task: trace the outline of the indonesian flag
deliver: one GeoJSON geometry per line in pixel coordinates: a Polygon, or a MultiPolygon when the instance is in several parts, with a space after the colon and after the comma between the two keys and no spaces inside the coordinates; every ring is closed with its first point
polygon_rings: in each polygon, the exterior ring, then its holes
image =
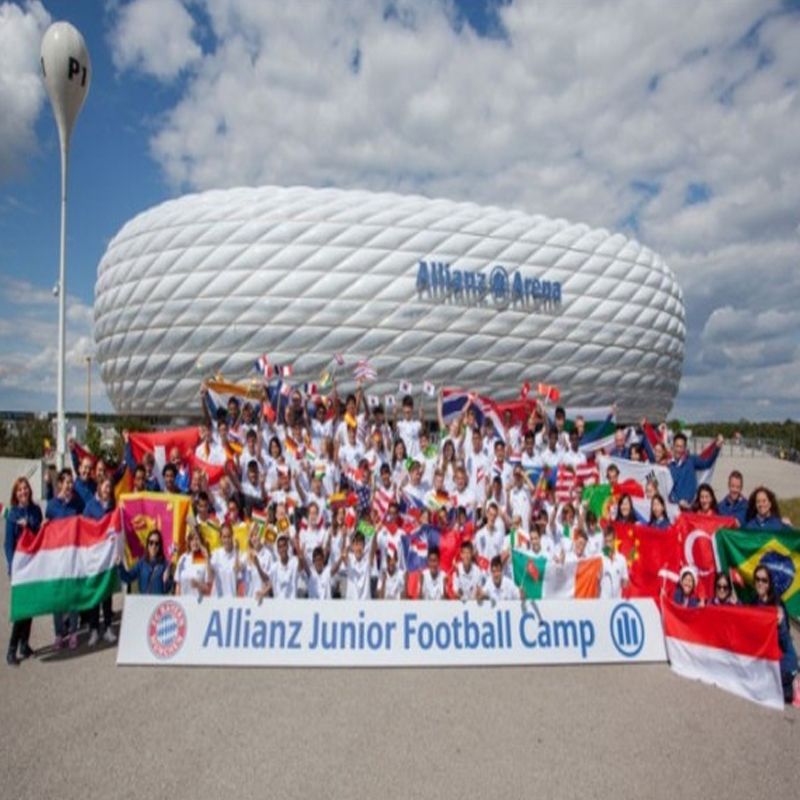
{"type": "Polygon", "coordinates": [[[784,702],[780,671],[781,651],[777,640],[777,609],[743,606],[707,606],[700,608],[679,607],[665,597],[662,605],[667,654],[673,670],[684,677],[696,679],[714,685],[748,700],[780,710],[784,709],[784,702]]]}
{"type": "Polygon", "coordinates": [[[520,397],[523,401],[526,399],[531,390],[531,384],[529,380],[526,380],[523,384],[521,388],[520,397]]]}
{"type": "Polygon", "coordinates": [[[537,388],[538,394],[546,400],[550,402],[558,402],[560,398],[560,391],[557,387],[544,383],[539,382],[537,388]]]}

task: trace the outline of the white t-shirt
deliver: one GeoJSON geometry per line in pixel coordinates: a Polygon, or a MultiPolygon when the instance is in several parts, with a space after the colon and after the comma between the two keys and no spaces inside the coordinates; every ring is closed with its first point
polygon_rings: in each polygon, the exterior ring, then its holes
{"type": "Polygon", "coordinates": [[[522,529],[527,533],[530,528],[531,502],[530,492],[525,485],[521,487],[512,486],[508,492],[508,502],[510,509],[512,519],[518,517],[520,518],[522,529]]]}
{"type": "Polygon", "coordinates": [[[421,590],[421,600],[440,600],[444,598],[445,594],[445,574],[440,570],[435,578],[433,578],[428,567],[422,571],[421,590]]]}
{"type": "Polygon", "coordinates": [[[330,567],[326,565],[320,574],[312,565],[307,577],[308,597],[311,599],[331,599],[332,595],[332,579],[330,567]]]}
{"type": "Polygon", "coordinates": [[[290,556],[284,566],[278,558],[273,564],[270,574],[270,580],[272,584],[274,597],[284,599],[294,599],[297,595],[297,588],[299,564],[298,559],[294,556],[290,556]]]}
{"type": "Polygon", "coordinates": [[[389,575],[388,571],[383,573],[380,580],[379,589],[383,589],[383,598],[387,600],[396,600],[402,598],[405,587],[405,575],[403,571],[396,567],[394,573],[389,575]]]}
{"type": "Polygon", "coordinates": [[[396,422],[396,429],[398,434],[403,441],[405,445],[407,453],[410,458],[416,458],[420,452],[419,441],[419,437],[421,429],[421,422],[417,419],[406,420],[401,418],[396,422]]]}
{"type": "Polygon", "coordinates": [[[621,597],[622,587],[622,580],[627,581],[629,577],[626,558],[619,553],[616,553],[612,556],[603,556],[603,568],[600,585],[600,597],[604,599],[616,599],[621,597]]]}
{"type": "Polygon", "coordinates": [[[211,552],[211,567],[214,574],[213,590],[216,597],[237,597],[237,584],[238,574],[236,570],[236,552],[233,548],[229,553],[221,547],[211,552]]]}
{"type": "Polygon", "coordinates": [[[456,569],[453,575],[453,588],[455,592],[461,599],[468,600],[477,599],[479,590],[483,583],[484,579],[484,575],[476,563],[473,562],[468,573],[461,563],[457,564],[456,569]]]}
{"type": "Polygon", "coordinates": [[[477,553],[489,561],[496,556],[501,554],[503,550],[505,539],[505,527],[498,517],[491,530],[487,524],[477,532],[474,542],[477,553]]]}
{"type": "Polygon", "coordinates": [[[347,586],[345,599],[350,600],[366,600],[370,599],[370,567],[369,558],[365,550],[360,562],[353,553],[349,553],[345,562],[345,569],[347,581],[347,586]]]}
{"type": "Polygon", "coordinates": [[[504,575],[501,580],[500,586],[498,588],[491,577],[486,581],[483,591],[490,601],[497,602],[495,601],[520,600],[520,593],[519,589],[509,577],[504,575]]]}
{"type": "MultiPolygon", "coordinates": [[[[256,593],[264,588],[264,583],[256,566],[250,563],[249,557],[246,555],[241,558],[243,565],[243,575],[244,591],[245,597],[251,598],[255,597],[256,593]]],[[[256,553],[256,557],[265,575],[269,576],[271,571],[274,560],[271,552],[265,545],[256,553]]]]}
{"type": "Polygon", "coordinates": [[[180,594],[183,596],[189,596],[200,597],[201,594],[199,590],[191,586],[192,578],[205,583],[207,579],[207,562],[204,560],[194,563],[192,554],[187,552],[180,556],[175,573],[175,582],[180,588],[180,594]]]}
{"type": "Polygon", "coordinates": [[[299,535],[300,543],[303,548],[305,555],[305,560],[309,569],[313,571],[312,559],[314,549],[321,546],[324,550],[327,542],[328,534],[326,527],[322,526],[312,527],[302,527],[299,535]]]}

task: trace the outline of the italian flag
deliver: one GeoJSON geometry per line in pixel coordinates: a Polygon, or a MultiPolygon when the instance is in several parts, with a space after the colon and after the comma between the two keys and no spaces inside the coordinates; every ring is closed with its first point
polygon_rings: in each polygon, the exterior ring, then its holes
{"type": "Polygon", "coordinates": [[[549,599],[597,598],[599,594],[599,584],[602,571],[602,559],[598,557],[560,564],[554,561],[517,549],[512,549],[512,563],[515,584],[524,590],[526,599],[549,599]]]}
{"type": "Polygon", "coordinates": [[[12,562],[10,616],[12,621],[53,613],[85,610],[96,606],[118,589],[119,581],[116,562],[124,544],[119,509],[99,521],[78,517],[45,522],[38,535],[27,529],[18,542],[12,562]]]}
{"type": "Polygon", "coordinates": [[[742,606],[705,606],[701,608],[680,607],[664,597],[662,607],[667,653],[672,669],[680,675],[715,685],[741,697],[782,711],[784,702],[780,671],[780,651],[777,635],[777,609],[742,606]]]}

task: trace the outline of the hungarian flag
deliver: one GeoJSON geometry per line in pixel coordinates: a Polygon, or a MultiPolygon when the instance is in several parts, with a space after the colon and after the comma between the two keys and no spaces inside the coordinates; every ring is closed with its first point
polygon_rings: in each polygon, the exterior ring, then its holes
{"type": "Polygon", "coordinates": [[[29,528],[24,531],[17,544],[12,563],[10,619],[15,621],[45,614],[87,610],[96,606],[109,597],[120,587],[116,561],[121,552],[122,532],[120,513],[118,509],[98,521],[79,516],[47,521],[36,535],[29,528]]]}
{"type": "Polygon", "coordinates": [[[780,710],[784,709],[784,701],[780,670],[781,651],[778,643],[776,608],[733,606],[705,606],[701,608],[689,608],[677,605],[665,598],[662,605],[663,621],[667,653],[672,669],[680,675],[714,685],[739,696],[766,706],[780,710]]]}
{"type": "Polygon", "coordinates": [[[714,596],[714,586],[717,567],[714,549],[714,540],[717,529],[734,527],[737,521],[733,518],[714,515],[709,516],[690,512],[681,512],[670,529],[676,539],[677,557],[680,565],[689,565],[695,568],[697,575],[697,584],[696,591],[699,597],[710,601],[714,596]]]}
{"type": "Polygon", "coordinates": [[[769,569],[775,589],[792,617],[800,618],[800,530],[785,529],[777,531],[755,530],[736,530],[723,528],[717,531],[714,541],[719,569],[730,573],[738,597],[746,603],[754,598],[753,573],[761,563],[769,569]]]}
{"type": "Polygon", "coordinates": [[[650,597],[658,602],[663,588],[669,593],[673,591],[678,579],[679,564],[676,538],[671,532],[653,528],[640,524],[618,522],[614,523],[616,533],[617,550],[626,559],[629,575],[629,584],[623,593],[626,598],[650,597]]]}
{"type": "Polygon", "coordinates": [[[526,599],[550,599],[597,598],[599,594],[599,586],[602,570],[602,559],[597,557],[561,564],[522,550],[512,549],[512,564],[515,584],[523,589],[526,599]]]}

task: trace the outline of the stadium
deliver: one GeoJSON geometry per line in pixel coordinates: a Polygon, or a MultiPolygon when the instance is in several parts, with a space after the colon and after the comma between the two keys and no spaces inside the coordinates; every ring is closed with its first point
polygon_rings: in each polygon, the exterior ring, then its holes
{"type": "Polygon", "coordinates": [[[519,211],[388,193],[269,186],[212,191],[189,195],[153,207],[128,222],[112,240],[99,265],[94,307],[97,357],[109,397],[118,412],[174,415],[196,405],[199,380],[214,373],[238,380],[253,376],[253,361],[267,353],[272,363],[293,364],[295,381],[316,381],[340,352],[349,364],[367,358],[379,374],[372,393],[396,392],[399,381],[468,387],[500,399],[515,397],[525,379],[559,386],[563,402],[576,406],[618,405],[622,418],[661,417],[670,410],[681,378],[685,336],[683,294],[672,272],[657,253],[619,234],[519,211]]]}

